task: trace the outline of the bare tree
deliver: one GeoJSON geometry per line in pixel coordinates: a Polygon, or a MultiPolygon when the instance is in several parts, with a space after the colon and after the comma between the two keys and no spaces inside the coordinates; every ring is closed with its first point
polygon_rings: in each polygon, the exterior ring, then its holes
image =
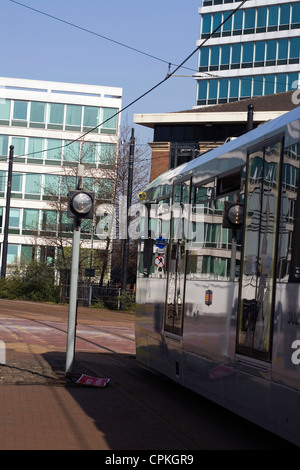
{"type": "MultiPolygon", "coordinates": [[[[124,241],[120,235],[120,214],[124,216],[124,207],[119,202],[126,199],[127,195],[129,148],[131,129],[128,124],[123,124],[120,129],[119,140],[112,138],[110,144],[100,144],[100,166],[96,166],[96,145],[91,142],[82,142],[80,147],[70,147],[67,161],[58,183],[44,188],[44,194],[48,201],[49,211],[44,211],[43,215],[44,219],[38,237],[43,239],[44,251],[54,249],[60,253],[56,258],[56,267],[62,278],[67,277],[70,269],[73,220],[66,217],[68,191],[75,189],[77,166],[79,162],[84,165],[83,189],[95,192],[95,215],[94,220],[83,220],[81,224],[82,235],[80,255],[80,272],[84,272],[81,268],[96,266],[99,285],[103,285],[105,278],[109,279],[111,270],[112,282],[119,282],[116,272],[120,273],[122,269],[122,264],[124,241]],[[114,219],[114,233],[109,232],[109,228],[105,226],[105,218],[107,214],[99,212],[99,207],[112,211],[108,216],[114,219]],[[102,231],[100,235],[96,229],[102,221],[102,231]]],[[[150,150],[147,144],[140,144],[137,137],[135,146],[134,165],[134,173],[132,189],[133,203],[138,201],[138,194],[149,181],[150,155],[150,150]]],[[[136,242],[130,241],[129,256],[129,273],[134,272],[136,264],[136,242]]],[[[63,283],[67,279],[62,279],[63,283]]]]}
{"type": "MultiPolygon", "coordinates": [[[[118,149],[118,158],[116,174],[115,201],[115,207],[117,235],[113,241],[112,252],[112,268],[111,278],[113,283],[121,283],[122,266],[124,254],[124,237],[128,237],[129,247],[128,270],[128,280],[132,285],[135,281],[137,254],[137,240],[130,239],[127,228],[127,221],[124,217],[126,208],[126,204],[121,203],[127,202],[128,186],[128,180],[131,128],[128,124],[122,126],[120,137],[120,141],[118,149]]],[[[151,156],[149,146],[145,143],[140,143],[138,137],[135,138],[134,161],[132,187],[132,199],[131,203],[134,204],[138,202],[138,195],[145,187],[149,181],[150,173],[150,160],[151,156]]]]}

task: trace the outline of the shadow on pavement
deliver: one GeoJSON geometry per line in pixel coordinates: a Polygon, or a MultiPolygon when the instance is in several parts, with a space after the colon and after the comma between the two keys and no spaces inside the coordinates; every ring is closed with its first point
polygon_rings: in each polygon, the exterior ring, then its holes
{"type": "Polygon", "coordinates": [[[67,390],[80,406],[86,415],[103,435],[109,448],[113,450],[236,450],[279,450],[296,449],[291,444],[239,417],[225,409],[165,378],[138,366],[133,357],[124,355],[120,358],[110,354],[81,352],[76,355],[74,373],[71,378],[65,378],[65,353],[48,353],[42,356],[53,368],[60,384],[65,384],[67,390]],[[111,379],[105,388],[82,385],[74,383],[82,374],[111,379]]]}

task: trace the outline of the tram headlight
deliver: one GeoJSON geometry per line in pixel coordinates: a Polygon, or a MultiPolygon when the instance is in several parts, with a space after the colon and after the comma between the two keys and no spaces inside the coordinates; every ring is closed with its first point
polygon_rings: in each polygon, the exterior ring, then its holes
{"type": "Polygon", "coordinates": [[[223,222],[222,224],[223,228],[240,228],[243,222],[243,205],[238,203],[234,203],[226,201],[224,205],[223,222]]]}

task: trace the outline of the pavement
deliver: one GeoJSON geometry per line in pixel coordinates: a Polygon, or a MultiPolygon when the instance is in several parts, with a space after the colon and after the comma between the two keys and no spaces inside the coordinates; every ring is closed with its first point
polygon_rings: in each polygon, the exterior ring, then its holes
{"type": "MultiPolygon", "coordinates": [[[[4,336],[7,341],[5,364],[0,364],[0,450],[127,450],[131,450],[188,449],[192,444],[140,401],[135,399],[126,386],[126,380],[135,381],[136,389],[141,382],[146,391],[151,389],[151,375],[134,365],[134,358],[127,354],[129,362],[124,364],[111,354],[92,350],[79,350],[75,355],[75,361],[72,374],[66,375],[65,370],[66,352],[57,346],[61,341],[62,332],[58,329],[52,331],[51,336],[42,334],[43,326],[39,335],[32,326],[24,326],[13,315],[1,317],[0,307],[0,339],[4,336]],[[75,383],[83,373],[93,377],[109,378],[110,382],[103,388],[75,383]],[[9,321],[15,321],[13,327],[9,327],[9,321]],[[133,375],[128,379],[128,369],[133,375]],[[139,376],[140,371],[143,375],[141,381],[139,376]]],[[[19,310],[24,312],[24,303],[19,303],[19,310]]],[[[47,306],[48,311],[54,307],[47,306]]]]}
{"type": "MultiPolygon", "coordinates": [[[[134,316],[115,312],[112,320],[112,313],[93,309],[83,309],[78,318],[75,360],[72,375],[65,374],[66,358],[67,307],[20,302],[4,301],[0,299],[0,450],[99,450],[104,451],[97,455],[97,463],[103,463],[106,456],[136,455],[136,451],[148,451],[154,455],[172,453],[188,455],[197,450],[295,450],[292,446],[207,401],[192,393],[188,393],[182,388],[138,365],[135,360],[134,316]],[[76,383],[82,374],[98,378],[110,378],[109,383],[104,388],[76,383]],[[6,344],[5,359],[1,350],[1,340],[6,344]],[[97,341],[105,348],[99,351],[97,341]],[[113,354],[109,349],[117,350],[119,354],[113,354]]],[[[146,459],[140,463],[150,463],[146,459]]]]}

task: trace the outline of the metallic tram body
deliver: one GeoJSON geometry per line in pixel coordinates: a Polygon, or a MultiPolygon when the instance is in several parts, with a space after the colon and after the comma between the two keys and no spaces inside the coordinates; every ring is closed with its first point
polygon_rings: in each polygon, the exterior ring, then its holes
{"type": "Polygon", "coordinates": [[[144,231],[139,243],[138,264],[136,329],[137,359],[151,368],[299,446],[300,442],[300,146],[300,106],[292,111],[249,132],[234,140],[158,177],[143,191],[144,217],[144,231]]]}

